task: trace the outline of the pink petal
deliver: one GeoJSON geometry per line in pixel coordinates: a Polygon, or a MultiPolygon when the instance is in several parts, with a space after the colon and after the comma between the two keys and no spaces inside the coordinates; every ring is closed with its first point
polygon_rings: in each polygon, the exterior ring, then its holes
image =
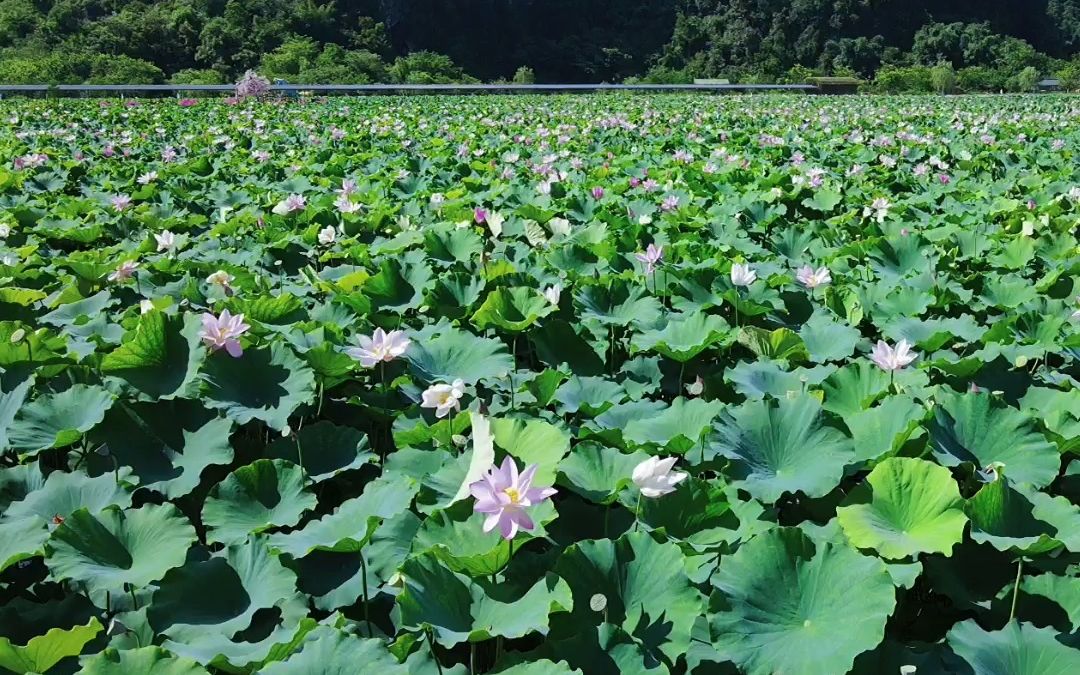
{"type": "Polygon", "coordinates": [[[234,340],[229,340],[225,342],[225,348],[229,355],[235,358],[238,358],[242,356],[243,352],[242,348],[238,341],[234,340]]]}

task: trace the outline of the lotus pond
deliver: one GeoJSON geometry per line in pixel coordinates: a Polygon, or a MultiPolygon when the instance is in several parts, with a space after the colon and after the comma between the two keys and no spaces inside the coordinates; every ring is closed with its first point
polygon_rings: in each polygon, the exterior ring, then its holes
{"type": "Polygon", "coordinates": [[[1065,97],[838,98],[601,96],[376,98],[284,101],[0,101],[0,672],[96,675],[586,673],[1075,675],[1080,669],[1080,99],[1065,97]]]}

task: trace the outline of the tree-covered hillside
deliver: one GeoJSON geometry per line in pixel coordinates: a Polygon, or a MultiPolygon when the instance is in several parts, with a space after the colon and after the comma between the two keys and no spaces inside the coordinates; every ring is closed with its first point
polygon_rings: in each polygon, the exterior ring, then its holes
{"type": "Polygon", "coordinates": [[[1029,67],[1046,76],[1059,71],[1080,49],[1080,0],[667,0],[163,0],[156,2],[117,0],[0,0],[0,79],[8,82],[57,81],[130,82],[135,81],[226,82],[250,67],[295,81],[329,82],[488,80],[535,77],[540,81],[614,81],[634,77],[681,80],[697,77],[727,77],[734,80],[780,80],[806,76],[807,72],[871,76],[883,67],[932,66],[947,61],[955,68],[993,69],[1002,81],[1029,67]]]}

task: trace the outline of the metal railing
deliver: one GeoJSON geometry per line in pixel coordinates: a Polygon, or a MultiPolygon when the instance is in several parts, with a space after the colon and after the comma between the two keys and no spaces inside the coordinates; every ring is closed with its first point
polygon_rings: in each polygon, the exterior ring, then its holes
{"type": "MultiPolygon", "coordinates": [[[[805,84],[777,85],[771,84],[597,84],[367,84],[361,85],[339,84],[275,84],[270,86],[270,91],[286,93],[306,92],[368,94],[422,93],[429,94],[462,93],[553,93],[627,91],[672,92],[699,91],[703,92],[768,91],[812,92],[818,90],[817,86],[805,84]]],[[[230,93],[234,91],[234,85],[133,84],[125,85],[0,85],[0,95],[11,93],[70,95],[115,93],[119,95],[134,94],[230,93]]]]}

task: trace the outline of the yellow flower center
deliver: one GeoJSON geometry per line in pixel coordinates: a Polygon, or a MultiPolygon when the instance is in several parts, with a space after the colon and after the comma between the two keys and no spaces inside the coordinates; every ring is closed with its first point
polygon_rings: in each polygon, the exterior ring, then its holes
{"type": "Polygon", "coordinates": [[[521,495],[518,490],[512,487],[504,489],[505,494],[509,497],[511,503],[516,504],[521,500],[521,495]]]}

